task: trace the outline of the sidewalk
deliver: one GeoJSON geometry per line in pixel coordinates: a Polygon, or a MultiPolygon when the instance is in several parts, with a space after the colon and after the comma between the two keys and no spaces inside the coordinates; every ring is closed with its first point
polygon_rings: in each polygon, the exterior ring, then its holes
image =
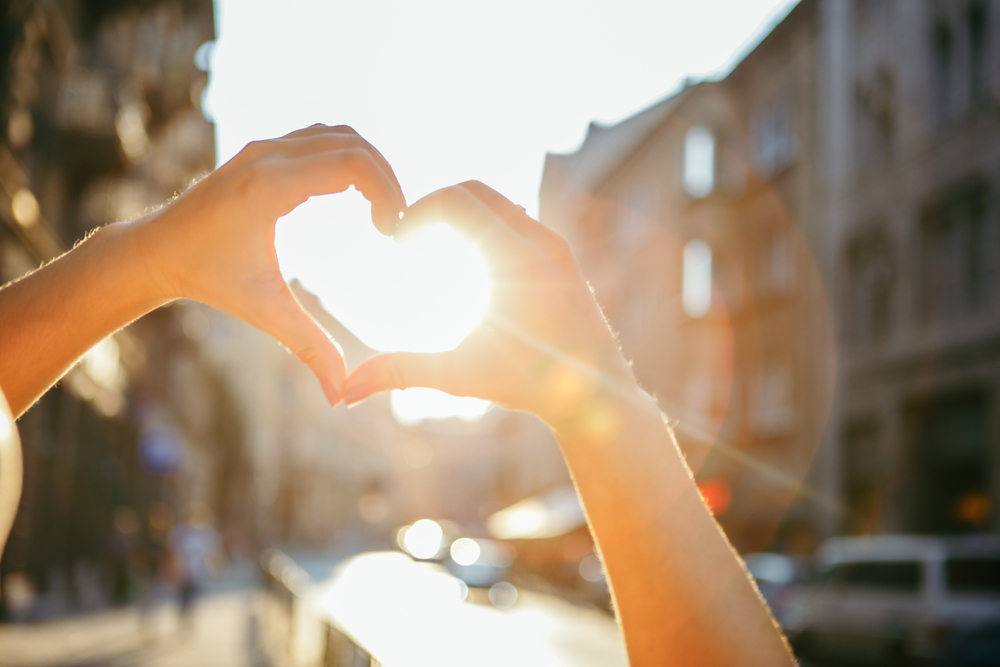
{"type": "Polygon", "coordinates": [[[171,604],[164,605],[141,626],[137,608],[132,607],[81,614],[36,624],[0,625],[0,667],[123,667],[127,666],[156,667],[266,667],[267,663],[257,649],[256,616],[259,598],[252,572],[235,567],[196,603],[193,627],[188,635],[182,634],[178,628],[176,607],[171,604]]]}

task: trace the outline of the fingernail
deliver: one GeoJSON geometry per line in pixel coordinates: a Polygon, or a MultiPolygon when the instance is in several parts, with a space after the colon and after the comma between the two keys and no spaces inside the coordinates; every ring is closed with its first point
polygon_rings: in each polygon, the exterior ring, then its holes
{"type": "Polygon", "coordinates": [[[334,407],[339,403],[341,398],[340,395],[328,379],[321,379],[321,385],[324,393],[331,406],[334,407]]]}
{"type": "Polygon", "coordinates": [[[344,402],[347,407],[352,407],[369,397],[372,392],[371,386],[367,382],[347,388],[343,398],[344,402]]]}

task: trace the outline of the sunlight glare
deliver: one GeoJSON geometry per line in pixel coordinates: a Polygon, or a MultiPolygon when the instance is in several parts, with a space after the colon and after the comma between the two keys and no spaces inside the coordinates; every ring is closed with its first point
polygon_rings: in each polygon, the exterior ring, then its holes
{"type": "Polygon", "coordinates": [[[393,416],[401,425],[413,425],[425,419],[443,419],[455,417],[468,422],[475,422],[482,418],[491,407],[490,402],[468,397],[456,397],[437,390],[417,387],[399,391],[393,391],[391,395],[391,405],[393,416]]]}
{"type": "Polygon", "coordinates": [[[408,325],[402,349],[415,352],[436,352],[454,349],[482,319],[490,295],[490,282],[483,259],[472,245],[457,234],[445,223],[437,223],[420,230],[398,243],[397,272],[399,279],[397,285],[398,316],[408,325]]]}

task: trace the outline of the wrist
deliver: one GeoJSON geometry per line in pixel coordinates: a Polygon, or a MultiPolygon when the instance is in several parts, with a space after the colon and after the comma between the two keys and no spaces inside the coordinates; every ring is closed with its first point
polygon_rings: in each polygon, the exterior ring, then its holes
{"type": "Polygon", "coordinates": [[[550,412],[543,418],[559,441],[582,440],[592,445],[612,441],[619,436],[624,425],[640,420],[651,419],[662,421],[662,415],[654,399],[640,387],[629,368],[627,373],[602,375],[592,386],[592,390],[587,392],[571,404],[562,406],[561,410],[550,412]]]}
{"type": "Polygon", "coordinates": [[[143,293],[159,305],[183,297],[171,270],[171,263],[169,259],[169,248],[162,237],[158,212],[135,221],[115,223],[103,229],[121,235],[124,244],[136,263],[136,278],[143,293]]]}

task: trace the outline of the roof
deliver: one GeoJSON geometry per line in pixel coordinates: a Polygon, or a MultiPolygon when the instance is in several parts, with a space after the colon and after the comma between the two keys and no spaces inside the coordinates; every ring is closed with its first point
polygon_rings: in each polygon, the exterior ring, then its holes
{"type": "Polygon", "coordinates": [[[693,84],[687,83],[679,92],[669,95],[636,114],[616,124],[607,125],[591,122],[582,145],[573,153],[547,153],[542,177],[541,194],[543,198],[555,192],[592,192],[607,180],[615,170],[637,150],[651,133],[676,109],[692,90],[700,85],[718,83],[726,80],[765,45],[784,38],[791,24],[815,11],[815,1],[807,0],[790,5],[786,12],[775,15],[753,40],[749,42],[744,53],[738,58],[726,76],[693,84]]]}
{"type": "Polygon", "coordinates": [[[577,187],[588,191],[598,186],[633,153],[654,130],[661,124],[686,96],[691,87],[687,86],[679,92],[671,95],[617,124],[607,125],[591,122],[582,145],[574,152],[565,154],[547,153],[542,180],[542,191],[546,189],[546,182],[561,181],[571,175],[577,187]]]}

